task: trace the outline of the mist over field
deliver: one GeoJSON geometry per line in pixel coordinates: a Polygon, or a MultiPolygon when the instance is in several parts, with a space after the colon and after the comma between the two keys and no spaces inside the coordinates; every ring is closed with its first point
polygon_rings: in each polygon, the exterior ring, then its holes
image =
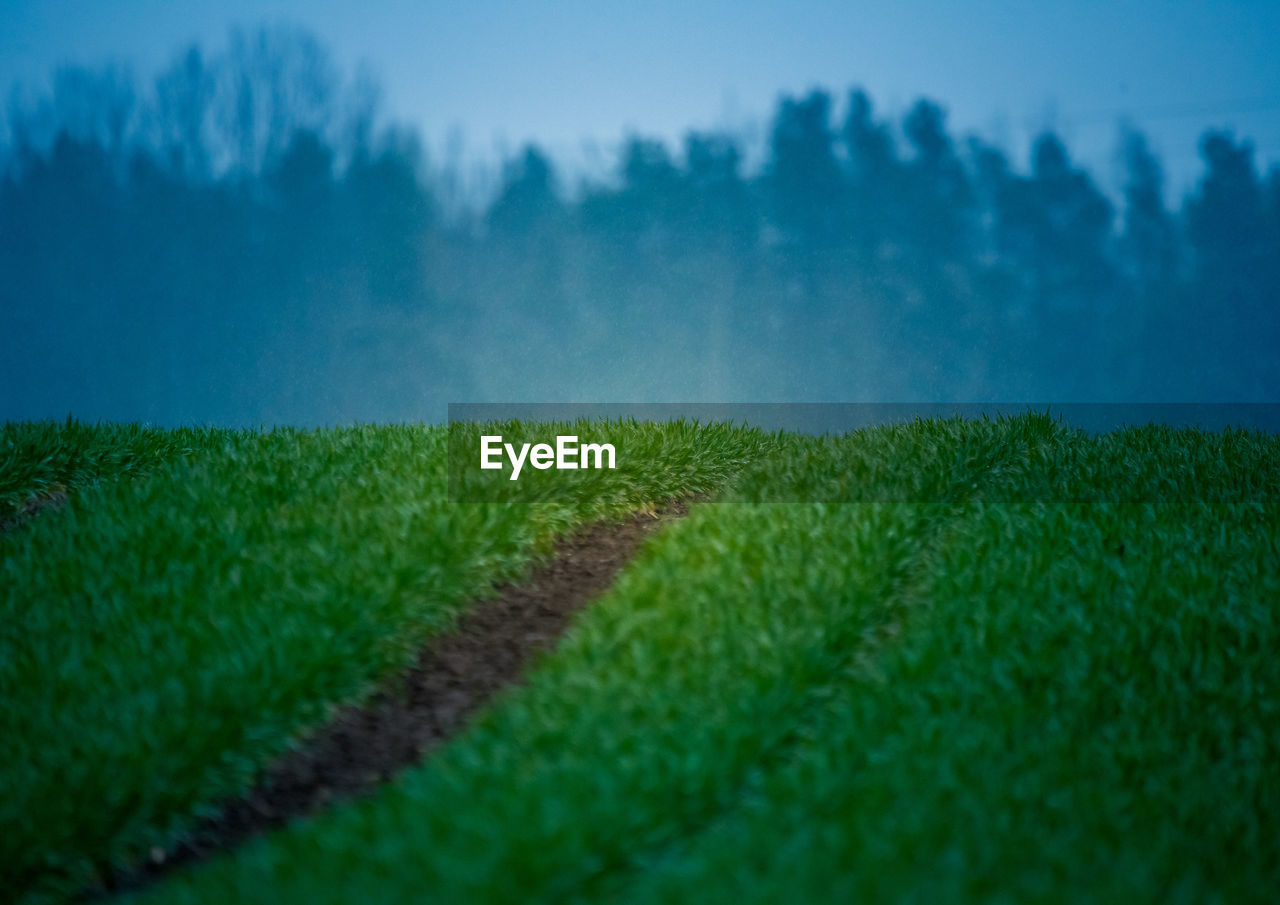
{"type": "Polygon", "coordinates": [[[1199,144],[1203,173],[1189,196],[1168,200],[1160,161],[1134,127],[1118,137],[1126,177],[1121,197],[1108,196],[1053,131],[1013,150],[948,129],[945,88],[894,116],[882,112],[869,90],[839,86],[781,97],[769,117],[761,163],[750,165],[743,135],[691,131],[678,147],[636,134],[625,143],[608,180],[564,171],[537,145],[512,155],[486,198],[463,197],[461,172],[425,155],[419,137],[379,108],[377,85],[343,71],[315,37],[294,28],[235,30],[226,46],[182,48],[162,73],[139,77],[120,67],[59,69],[47,95],[13,96],[0,137],[0,419],[62,418],[242,426],[443,419],[448,401],[1276,402],[1280,360],[1280,168],[1259,172],[1248,136],[1206,130],[1199,144]]]}
{"type": "Polygon", "coordinates": [[[1033,902],[1275,902],[1280,869],[1280,95],[1246,97],[1280,85],[1280,4],[1265,0],[1213,4],[945,3],[521,3],[6,0],[1,13],[0,136],[0,886],[5,902],[520,903],[1033,902]],[[676,128],[716,90],[742,91],[758,111],[676,128]],[[489,161],[439,130],[487,129],[506,118],[489,161]],[[1016,106],[1061,98],[1070,113],[999,126],[1016,106]],[[1093,116],[1114,139],[1113,171],[1078,125],[1093,116]],[[232,28],[226,22],[289,10],[306,23],[232,28]],[[564,136],[581,129],[583,158],[575,161],[564,136]]]}

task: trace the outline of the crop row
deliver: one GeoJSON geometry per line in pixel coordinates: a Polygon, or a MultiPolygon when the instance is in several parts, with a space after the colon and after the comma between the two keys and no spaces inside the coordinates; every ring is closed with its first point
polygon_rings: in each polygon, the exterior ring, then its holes
{"type": "MultiPolygon", "coordinates": [[[[128,864],[172,838],[221,799],[241,793],[261,768],[340,704],[360,699],[377,681],[404,666],[424,639],[449,627],[464,604],[517,574],[559,534],[589,519],[614,516],[662,498],[722,484],[756,433],[710,428],[654,469],[628,472],[627,483],[578,503],[452,504],[447,501],[444,428],[366,427],[326,431],[184,432],[160,437],[145,480],[99,480],[86,465],[71,504],[0,538],[0,886],[44,895],[92,885],[103,867],[128,864]]],[[[38,451],[55,449],[64,461],[106,460],[122,429],[40,425],[6,427],[6,437],[39,437],[38,451]]],[[[634,447],[661,428],[631,424],[617,430],[634,447]]]]}
{"type": "MultiPolygon", "coordinates": [[[[735,503],[701,507],[649,544],[612,591],[585,613],[553,657],[452,744],[368,802],[302,823],[159,887],[145,901],[763,902],[792,901],[1269,901],[1280,881],[1280,794],[1273,766],[1280,761],[1280,585],[1275,440],[1144,429],[1091,439],[1035,418],[990,424],[924,423],[834,439],[784,438],[794,449],[858,459],[868,443],[895,450],[869,458],[860,478],[888,491],[955,488],[935,503],[735,503]],[[1161,502],[989,502],[1033,494],[1047,481],[1075,481],[1077,490],[1146,496],[1156,479],[1161,502]],[[1269,472],[1243,475],[1215,449],[1225,442],[1269,472]],[[1272,495],[1221,503],[1261,477],[1272,495]]],[[[784,451],[735,492],[787,496],[825,479],[784,451]]]]}

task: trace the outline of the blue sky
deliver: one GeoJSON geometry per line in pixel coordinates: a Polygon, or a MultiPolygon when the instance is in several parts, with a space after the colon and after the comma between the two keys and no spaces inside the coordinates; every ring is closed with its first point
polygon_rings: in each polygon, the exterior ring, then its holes
{"type": "Polygon", "coordinates": [[[1260,165],[1280,161],[1280,4],[1270,0],[1190,2],[1175,0],[896,2],[649,2],[645,4],[574,0],[539,3],[474,0],[465,3],[205,0],[9,0],[0,7],[0,85],[6,93],[17,81],[38,86],[58,64],[129,60],[140,75],[151,76],[185,43],[221,46],[231,25],[288,21],[315,31],[347,70],[367,62],[383,84],[388,112],[417,126],[438,155],[450,134],[462,134],[468,155],[485,160],[535,139],[569,164],[604,166],[623,135],[634,132],[676,139],[689,128],[730,127],[763,136],[779,95],[823,85],[840,97],[854,84],[867,88],[881,113],[898,114],[922,94],[947,106],[954,132],[977,133],[1002,144],[1021,166],[1032,135],[1048,126],[1056,127],[1104,186],[1115,189],[1117,119],[1126,115],[1147,132],[1170,172],[1172,195],[1181,195],[1199,171],[1195,140],[1205,127],[1229,127],[1255,141],[1260,165]]]}

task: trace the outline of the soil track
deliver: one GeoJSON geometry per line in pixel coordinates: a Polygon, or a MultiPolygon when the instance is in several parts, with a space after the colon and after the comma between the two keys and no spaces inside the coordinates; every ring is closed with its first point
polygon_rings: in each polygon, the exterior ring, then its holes
{"type": "Polygon", "coordinates": [[[364,795],[405,768],[419,763],[429,751],[461,730],[469,717],[499,691],[519,681],[523,669],[536,652],[552,647],[565,631],[572,616],[605,591],[635,553],[642,539],[664,523],[687,514],[686,503],[658,505],[653,514],[635,513],[620,524],[595,523],[558,543],[551,557],[520,582],[499,587],[497,596],[470,606],[454,631],[428,642],[409,671],[388,683],[363,706],[345,708],[308,740],[271,766],[248,795],[225,803],[217,816],[201,822],[169,851],[153,850],[148,861],[128,871],[104,871],[105,883],[85,896],[94,899],[142,886],[176,866],[201,860],[296,817],[317,812],[332,802],[364,795]]]}
{"type": "Polygon", "coordinates": [[[0,509],[0,534],[16,531],[24,526],[29,520],[45,510],[59,508],[67,503],[69,496],[66,487],[61,484],[57,484],[31,495],[21,505],[7,509],[0,509]]]}

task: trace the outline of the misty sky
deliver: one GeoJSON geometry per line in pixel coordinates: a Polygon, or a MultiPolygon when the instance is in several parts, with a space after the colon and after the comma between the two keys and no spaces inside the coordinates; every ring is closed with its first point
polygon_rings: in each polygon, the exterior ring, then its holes
{"type": "Polygon", "coordinates": [[[443,3],[322,0],[9,0],[0,6],[0,84],[7,93],[17,81],[38,86],[59,63],[132,62],[138,74],[149,78],[186,42],[221,47],[230,25],[285,21],[301,24],[320,36],[348,72],[367,61],[383,85],[388,112],[417,126],[438,158],[450,134],[463,134],[468,155],[490,159],[534,139],[567,163],[601,169],[610,165],[610,151],[628,131],[675,139],[689,128],[730,127],[763,136],[780,93],[827,87],[840,99],[851,85],[865,86],[882,113],[899,114],[916,97],[927,94],[948,108],[954,133],[976,132],[1001,144],[1023,165],[1031,135],[1053,125],[1106,188],[1117,187],[1116,121],[1126,114],[1147,132],[1170,172],[1172,193],[1179,196],[1199,171],[1195,140],[1207,126],[1230,127],[1255,141],[1261,166],[1280,160],[1280,4],[1270,0],[1120,0],[1079,2],[1007,0],[778,3],[670,0],[634,4],[596,0],[443,3]]]}

